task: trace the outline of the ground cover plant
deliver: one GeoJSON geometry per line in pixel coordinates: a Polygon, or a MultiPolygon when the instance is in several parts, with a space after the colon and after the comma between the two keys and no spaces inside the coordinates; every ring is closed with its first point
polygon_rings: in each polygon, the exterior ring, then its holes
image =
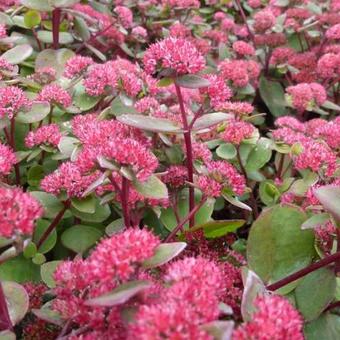
{"type": "Polygon", "coordinates": [[[104,339],[186,339],[255,340],[338,339],[340,332],[340,29],[340,0],[284,0],[96,0],[0,0],[0,339],[104,339]]]}

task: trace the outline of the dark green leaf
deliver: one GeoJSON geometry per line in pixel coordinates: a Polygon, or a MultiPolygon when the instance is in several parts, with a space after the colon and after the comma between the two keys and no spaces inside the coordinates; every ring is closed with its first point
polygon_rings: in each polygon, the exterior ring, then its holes
{"type": "Polygon", "coordinates": [[[244,220],[219,220],[215,221],[210,221],[200,225],[196,225],[188,230],[190,232],[194,232],[201,229],[205,232],[204,233],[205,237],[210,238],[215,238],[223,236],[229,233],[234,232],[239,228],[244,225],[246,221],[244,220]]]}
{"type": "MultiPolygon", "coordinates": [[[[47,230],[51,223],[50,221],[40,219],[37,223],[34,231],[33,238],[33,242],[37,245],[39,242],[45,231],[47,230]]],[[[49,235],[39,248],[39,253],[43,254],[49,252],[55,246],[57,239],[57,233],[55,228],[49,235]]]]}
{"type": "Polygon", "coordinates": [[[216,153],[220,158],[229,160],[235,158],[237,154],[237,151],[234,145],[230,143],[223,143],[216,149],[216,153]]]}
{"type": "Polygon", "coordinates": [[[88,196],[86,197],[81,199],[75,198],[74,197],[71,201],[72,206],[76,209],[81,212],[88,213],[93,213],[95,212],[96,204],[96,199],[92,196],[88,196]]]}
{"type": "Polygon", "coordinates": [[[99,240],[102,235],[101,231],[93,227],[84,225],[76,225],[66,230],[65,230],[61,236],[61,240],[64,246],[69,249],[77,253],[82,254],[95,244],[99,240]]]}
{"type": "Polygon", "coordinates": [[[322,315],[318,319],[306,324],[304,330],[306,340],[338,340],[340,332],[340,316],[330,313],[326,313],[322,315]]]}

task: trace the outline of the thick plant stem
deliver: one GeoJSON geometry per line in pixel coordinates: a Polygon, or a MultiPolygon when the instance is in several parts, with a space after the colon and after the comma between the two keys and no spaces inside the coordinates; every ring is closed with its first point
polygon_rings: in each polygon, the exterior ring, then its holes
{"type": "Polygon", "coordinates": [[[292,282],[305,276],[314,271],[326,266],[335,261],[340,260],[340,251],[326,257],[319,261],[314,263],[278,281],[268,286],[267,287],[268,290],[273,291],[285,286],[292,282]]]}
{"type": "Polygon", "coordinates": [[[128,203],[129,195],[129,183],[128,179],[123,176],[122,179],[121,199],[121,204],[122,206],[124,223],[126,228],[130,227],[130,219],[128,203]]]}
{"type": "Polygon", "coordinates": [[[177,225],[173,231],[169,234],[165,240],[165,242],[167,242],[171,241],[173,237],[177,234],[178,231],[182,229],[184,225],[189,221],[192,216],[194,216],[203,205],[206,201],[206,198],[202,198],[201,202],[197,205],[195,206],[193,210],[191,210],[189,214],[177,225]]]}
{"type": "MultiPolygon", "coordinates": [[[[182,118],[182,122],[184,130],[184,138],[186,150],[186,162],[188,173],[188,178],[190,183],[193,183],[193,155],[191,135],[191,130],[188,124],[187,118],[184,105],[184,101],[182,95],[180,87],[176,83],[175,86],[179,104],[182,118]]],[[[189,187],[189,211],[193,210],[195,206],[194,187],[189,187]]],[[[189,227],[193,227],[195,223],[195,213],[190,218],[189,223],[189,227]]]]}
{"type": "Polygon", "coordinates": [[[0,331],[9,330],[10,330],[13,328],[9,315],[7,304],[3,289],[3,288],[0,280],[0,331]]]}
{"type": "Polygon", "coordinates": [[[59,222],[60,222],[66,211],[69,207],[70,206],[70,202],[69,200],[65,202],[64,201],[64,206],[56,216],[49,226],[45,231],[42,236],[39,240],[37,244],[37,248],[38,250],[45,241],[57,226],[59,222]]]}
{"type": "Polygon", "coordinates": [[[251,39],[253,40],[254,36],[254,35],[249,26],[247,22],[247,19],[241,4],[240,1],[241,0],[235,0],[237,6],[239,10],[243,21],[246,26],[248,33],[251,39]]]}
{"type": "Polygon", "coordinates": [[[52,26],[53,44],[53,49],[58,49],[59,47],[59,30],[61,15],[61,9],[59,8],[55,8],[52,12],[52,26]]]}

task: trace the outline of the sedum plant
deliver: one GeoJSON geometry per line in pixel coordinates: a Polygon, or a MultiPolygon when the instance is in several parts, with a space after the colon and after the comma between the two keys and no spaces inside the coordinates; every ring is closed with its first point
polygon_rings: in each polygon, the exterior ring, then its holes
{"type": "Polygon", "coordinates": [[[338,339],[340,325],[339,308],[340,242],[339,115],[340,107],[339,80],[340,2],[336,0],[247,0],[123,0],[119,1],[41,0],[0,0],[0,339],[232,339],[239,340],[338,339]]]}

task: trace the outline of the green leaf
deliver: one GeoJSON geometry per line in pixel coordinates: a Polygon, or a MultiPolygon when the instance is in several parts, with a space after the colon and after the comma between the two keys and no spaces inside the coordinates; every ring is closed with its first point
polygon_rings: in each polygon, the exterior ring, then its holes
{"type": "Polygon", "coordinates": [[[92,196],[87,196],[87,197],[80,199],[76,198],[72,198],[71,203],[74,208],[81,212],[88,213],[93,213],[95,212],[96,204],[96,199],[92,196]]]}
{"type": "Polygon", "coordinates": [[[99,240],[102,235],[101,231],[93,227],[84,225],[76,225],[64,231],[61,236],[61,240],[63,244],[66,248],[70,249],[76,253],[82,254],[95,244],[99,240]]]}
{"type": "Polygon", "coordinates": [[[32,55],[33,51],[33,47],[28,44],[22,44],[14,47],[4,53],[3,53],[1,57],[5,59],[7,62],[13,65],[16,65],[21,63],[32,55]]]}
{"type": "MultiPolygon", "coordinates": [[[[211,220],[211,216],[213,212],[215,200],[210,198],[198,211],[195,216],[195,224],[203,224],[211,220]]],[[[172,208],[168,208],[166,209],[162,209],[161,218],[160,216],[161,221],[168,230],[171,231],[178,225],[176,217],[172,208]]],[[[181,220],[185,218],[189,214],[188,192],[187,190],[183,190],[180,195],[178,202],[178,208],[179,216],[181,220]]],[[[200,201],[201,197],[201,193],[195,190],[195,201],[197,205],[200,201]]],[[[186,229],[188,229],[189,223],[186,223],[184,227],[186,229]]]]}
{"type": "Polygon", "coordinates": [[[72,51],[68,49],[64,48],[58,50],[46,49],[40,52],[37,56],[35,62],[35,69],[36,71],[42,68],[47,67],[51,67],[56,70],[57,74],[57,77],[59,77],[63,74],[64,70],[64,66],[68,59],[75,55],[76,54],[72,51]]]}
{"type": "Polygon", "coordinates": [[[339,111],[340,111],[340,106],[332,102],[327,100],[327,101],[324,102],[321,106],[321,107],[332,110],[339,111]]]}
{"type": "Polygon", "coordinates": [[[19,283],[6,281],[1,283],[6,300],[9,314],[12,324],[15,325],[19,323],[23,319],[27,312],[29,307],[29,298],[27,293],[25,289],[19,283]]]}
{"type": "Polygon", "coordinates": [[[41,20],[41,17],[39,12],[35,10],[28,10],[24,15],[24,21],[25,25],[29,28],[32,28],[40,24],[41,20]]]}
{"type": "Polygon", "coordinates": [[[52,6],[51,6],[49,1],[39,0],[21,0],[21,4],[28,8],[29,8],[43,12],[45,11],[48,12],[53,10],[52,6]]]}
{"type": "Polygon", "coordinates": [[[255,305],[254,307],[254,302],[258,296],[262,296],[268,294],[264,284],[261,279],[257,276],[255,272],[243,266],[242,271],[242,278],[244,287],[241,304],[241,313],[244,321],[249,321],[252,319],[252,315],[256,310],[255,305]]]}
{"type": "Polygon", "coordinates": [[[64,323],[63,319],[62,319],[60,314],[54,310],[52,310],[51,305],[54,301],[52,300],[43,305],[42,308],[38,309],[32,309],[32,313],[38,318],[50,323],[54,324],[58,326],[62,326],[64,323]]]}
{"type": "Polygon", "coordinates": [[[16,336],[13,332],[6,330],[4,331],[0,331],[0,340],[16,340],[16,336]]]}
{"type": "Polygon", "coordinates": [[[24,248],[23,255],[26,259],[28,259],[34,257],[37,252],[37,248],[35,244],[32,242],[31,242],[24,248]]]}
{"type": "Polygon", "coordinates": [[[114,115],[117,116],[124,114],[135,114],[139,113],[133,108],[135,107],[131,106],[125,105],[119,96],[117,96],[113,101],[111,105],[111,110],[114,115]]]}
{"type": "MultiPolygon", "coordinates": [[[[249,266],[264,282],[269,283],[275,282],[292,273],[310,264],[315,253],[314,248],[314,233],[310,230],[301,230],[301,225],[306,219],[305,213],[299,208],[292,206],[282,206],[278,205],[264,210],[253,224],[250,230],[247,247],[247,257],[249,266]]],[[[290,286],[289,288],[295,288],[290,286]]]]}
{"type": "Polygon", "coordinates": [[[175,80],[175,83],[181,87],[192,89],[196,89],[210,86],[210,81],[204,78],[197,75],[189,74],[188,75],[184,75],[180,77],[175,80]]]}
{"type": "Polygon", "coordinates": [[[340,316],[330,313],[326,313],[322,315],[318,319],[306,324],[304,330],[306,340],[338,340],[340,332],[340,316]]]}
{"type": "Polygon", "coordinates": [[[74,18],[74,28],[80,37],[84,42],[89,40],[91,38],[91,34],[87,24],[85,20],[83,18],[76,16],[74,18]]]}
{"type": "Polygon", "coordinates": [[[44,192],[37,191],[33,191],[29,193],[34,197],[40,202],[44,209],[44,217],[49,218],[53,218],[63,209],[63,205],[54,195],[44,192]]]}
{"type": "MultiPolygon", "coordinates": [[[[53,35],[51,31],[41,30],[37,32],[37,36],[38,38],[41,42],[50,44],[53,43],[53,35]]],[[[62,44],[71,44],[73,41],[74,40],[72,34],[71,34],[67,32],[59,32],[59,43],[62,44]]]]}
{"type": "Polygon", "coordinates": [[[222,193],[223,198],[231,204],[235,206],[244,210],[251,211],[253,209],[246,204],[240,201],[236,198],[231,195],[226,193],[222,193]]]}
{"type": "Polygon", "coordinates": [[[268,206],[272,205],[276,203],[281,194],[280,192],[276,186],[273,180],[266,180],[262,182],[261,181],[259,188],[259,193],[261,200],[264,204],[268,206]]]}
{"type": "Polygon", "coordinates": [[[79,218],[83,221],[96,223],[100,223],[103,222],[110,216],[111,212],[110,208],[108,204],[102,205],[101,206],[98,200],[96,200],[96,204],[95,211],[94,213],[87,213],[81,212],[71,207],[71,211],[75,216],[79,218]]]}
{"type": "Polygon", "coordinates": [[[136,114],[124,114],[117,117],[117,120],[124,124],[147,131],[157,132],[172,133],[182,133],[181,128],[173,122],[169,120],[136,114]]]}
{"type": "Polygon", "coordinates": [[[39,186],[40,182],[44,177],[44,170],[42,166],[40,165],[35,165],[30,168],[29,169],[27,173],[27,181],[30,186],[34,186],[35,187],[39,186]]]}
{"type": "Polygon", "coordinates": [[[62,261],[49,261],[51,262],[47,262],[41,265],[40,270],[41,277],[44,283],[50,288],[55,288],[56,286],[56,284],[54,280],[53,275],[56,269],[61,262],[62,264],[62,261]]]}
{"type": "Polygon", "coordinates": [[[273,116],[277,117],[285,115],[287,112],[284,91],[282,85],[278,82],[270,81],[265,77],[261,77],[259,87],[260,94],[263,100],[273,116]]]}
{"type": "Polygon", "coordinates": [[[314,191],[314,194],[316,197],[321,203],[325,209],[326,210],[338,221],[340,221],[340,187],[335,186],[331,185],[327,185],[319,188],[314,191]]]}
{"type": "Polygon", "coordinates": [[[19,123],[29,124],[38,122],[42,121],[45,117],[47,117],[50,112],[50,104],[47,102],[34,102],[29,112],[19,112],[17,116],[16,117],[16,121],[21,122],[19,123]]]}
{"type": "Polygon", "coordinates": [[[144,182],[137,181],[132,182],[133,187],[141,194],[145,197],[149,198],[162,199],[166,199],[168,196],[168,191],[166,186],[157,176],[153,175],[148,178],[149,179],[144,182]]]}
{"type": "Polygon", "coordinates": [[[195,131],[205,129],[218,124],[224,122],[233,117],[231,114],[229,114],[222,112],[212,112],[214,113],[209,113],[202,116],[197,119],[194,123],[192,129],[195,131]]]}
{"type": "Polygon", "coordinates": [[[184,242],[173,242],[171,243],[163,243],[159,245],[156,249],[155,254],[150,258],[144,261],[143,266],[144,268],[148,269],[158,267],[164,264],[165,264],[177,256],[186,248],[187,244],[184,242]]]}
{"type": "Polygon", "coordinates": [[[333,269],[324,267],[305,276],[299,283],[295,290],[295,296],[298,309],[301,313],[306,321],[310,321],[316,319],[324,310],[333,299],[334,299],[336,286],[336,278],[333,269]]]}
{"type": "Polygon", "coordinates": [[[25,259],[22,254],[16,257],[8,260],[4,263],[0,265],[0,280],[5,281],[14,281],[19,283],[30,282],[40,282],[40,274],[39,267],[32,263],[31,259],[25,259]]]}
{"type": "Polygon", "coordinates": [[[245,166],[246,171],[249,172],[255,171],[261,168],[270,160],[272,153],[271,146],[271,142],[269,139],[265,138],[260,138],[257,142],[255,146],[250,152],[247,159],[245,166]]]}
{"type": "Polygon", "coordinates": [[[38,253],[32,258],[32,262],[35,264],[40,266],[41,265],[45,263],[46,262],[46,258],[43,253],[38,253]]]}
{"type": "Polygon", "coordinates": [[[147,281],[130,281],[119,286],[112,291],[101,296],[87,300],[84,305],[92,306],[111,307],[123,304],[133,297],[151,286],[151,283],[147,281]]]}
{"type": "Polygon", "coordinates": [[[216,153],[220,158],[229,160],[235,158],[237,154],[237,151],[234,145],[230,143],[223,143],[216,149],[216,153]]]}
{"type": "Polygon", "coordinates": [[[173,79],[168,77],[166,77],[162,78],[162,79],[158,81],[157,86],[160,87],[166,87],[171,85],[172,83],[173,85],[173,79]]]}
{"type": "Polygon", "coordinates": [[[234,321],[227,321],[217,320],[202,325],[201,328],[214,338],[214,340],[226,340],[231,339],[235,324],[234,321]]]}
{"type": "Polygon", "coordinates": [[[90,96],[85,92],[85,87],[80,83],[79,83],[74,87],[73,98],[73,104],[78,107],[83,111],[87,111],[91,109],[99,102],[101,98],[100,97],[90,96]]]}
{"type": "MultiPolygon", "coordinates": [[[[37,221],[36,227],[34,231],[33,238],[33,242],[37,245],[39,242],[45,231],[47,230],[51,223],[50,221],[40,219],[40,220],[37,221]]],[[[39,248],[39,253],[44,254],[50,251],[55,245],[57,241],[57,233],[55,228],[49,235],[39,248]]]]}
{"type": "Polygon", "coordinates": [[[60,141],[58,145],[58,148],[64,157],[69,158],[70,158],[74,150],[77,146],[79,144],[79,140],[78,139],[73,137],[63,136],[60,141]]]}
{"type": "Polygon", "coordinates": [[[301,227],[303,229],[313,229],[329,220],[330,220],[330,215],[327,213],[321,213],[312,216],[303,223],[301,227]]]}
{"type": "Polygon", "coordinates": [[[113,221],[108,225],[106,226],[105,231],[108,236],[111,236],[121,231],[125,228],[124,219],[122,218],[120,218],[113,221]]]}
{"type": "Polygon", "coordinates": [[[208,238],[217,238],[225,235],[229,233],[234,232],[239,228],[244,225],[246,221],[241,219],[237,220],[233,220],[224,220],[210,221],[200,225],[196,225],[192,228],[189,229],[188,232],[194,232],[198,230],[203,229],[205,237],[208,238]]]}
{"type": "Polygon", "coordinates": [[[80,0],[50,0],[54,7],[60,8],[64,8],[71,7],[76,4],[80,2],[80,0]]]}

